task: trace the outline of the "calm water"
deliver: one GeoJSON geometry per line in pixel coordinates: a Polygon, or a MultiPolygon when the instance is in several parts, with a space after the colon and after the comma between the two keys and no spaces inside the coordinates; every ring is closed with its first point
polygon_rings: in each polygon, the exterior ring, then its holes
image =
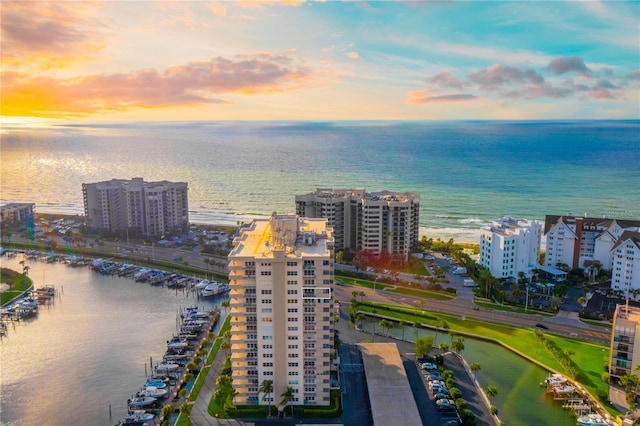
{"type": "MultiPolygon", "coordinates": [[[[465,337],[463,355],[469,364],[477,361],[481,366],[481,370],[477,372],[477,379],[483,388],[493,384],[498,390],[498,394],[492,401],[499,409],[499,418],[509,426],[572,426],[577,423],[569,411],[563,409],[560,402],[554,400],[545,394],[544,389],[538,385],[549,375],[548,371],[534,364],[498,345],[465,337]]],[[[415,335],[415,328],[406,325],[405,330],[405,338],[412,339],[415,335]]],[[[401,338],[402,334],[401,328],[393,328],[388,331],[391,335],[401,338]]],[[[370,332],[377,321],[365,322],[364,330],[370,332]]],[[[436,337],[434,332],[427,330],[419,330],[419,337],[430,335],[436,337]]],[[[437,337],[437,342],[448,341],[448,337],[440,332],[437,337]]]]}
{"type": "Polygon", "coordinates": [[[640,121],[518,122],[337,122],[329,123],[279,122],[209,122],[76,126],[61,126],[44,129],[5,129],[1,135],[1,196],[3,201],[35,202],[39,212],[82,213],[81,183],[140,176],[148,180],[188,181],[191,218],[194,222],[234,224],[258,215],[295,211],[294,195],[313,191],[317,187],[364,187],[370,191],[387,190],[421,192],[421,235],[477,241],[481,224],[504,215],[544,220],[544,214],[588,214],[640,220],[640,121]]]}
{"type": "MultiPolygon", "coordinates": [[[[72,268],[62,264],[49,264],[27,260],[36,287],[42,286],[42,281],[57,288],[60,294],[53,304],[41,308],[36,318],[9,326],[9,334],[0,341],[0,356],[1,362],[0,425],[113,425],[126,414],[127,399],[141,387],[145,380],[145,364],[160,362],[166,349],[166,342],[176,331],[176,318],[181,307],[195,306],[211,308],[222,300],[197,301],[191,296],[162,287],[155,287],[123,278],[103,276],[84,268],[72,268]],[[113,417],[109,418],[109,404],[113,417]]],[[[2,266],[20,270],[19,259],[2,257],[2,266]]]]}

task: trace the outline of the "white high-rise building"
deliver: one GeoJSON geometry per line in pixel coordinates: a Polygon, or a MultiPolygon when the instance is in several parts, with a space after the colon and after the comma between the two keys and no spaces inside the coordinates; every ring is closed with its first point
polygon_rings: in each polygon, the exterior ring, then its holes
{"type": "Polygon", "coordinates": [[[417,246],[419,230],[420,193],[403,193],[387,191],[368,193],[363,188],[349,189],[332,189],[318,188],[312,193],[296,196],[296,214],[306,217],[326,218],[330,227],[334,229],[336,251],[347,249],[365,250],[377,255],[384,253],[396,258],[407,259],[412,248],[417,246]]]}
{"type": "Polygon", "coordinates": [[[612,271],[611,289],[618,290],[631,297],[638,299],[637,291],[640,291],[640,232],[636,231],[626,231],[621,234],[611,251],[612,271]]]}
{"type": "Polygon", "coordinates": [[[303,218],[296,215],[278,215],[274,213],[269,219],[256,219],[248,226],[241,228],[239,236],[234,239],[234,247],[228,257],[229,262],[231,335],[231,362],[233,386],[237,393],[236,404],[277,404],[288,386],[294,389],[293,405],[330,405],[330,377],[334,337],[333,308],[334,240],[326,219],[303,218]],[[259,387],[266,380],[273,381],[273,391],[270,396],[259,393],[259,387]]]}
{"type": "Polygon", "coordinates": [[[522,272],[528,277],[532,276],[533,270],[537,267],[541,240],[541,224],[535,220],[519,219],[504,216],[501,220],[495,221],[481,229],[480,250],[480,264],[488,269],[495,278],[518,278],[518,274],[522,272]]]}
{"type": "Polygon", "coordinates": [[[153,236],[160,236],[188,230],[189,223],[188,202],[188,183],[163,181],[159,182],[144,182],[143,178],[134,178],[130,180],[117,179],[95,183],[83,184],[84,210],[87,224],[92,230],[105,229],[111,232],[117,232],[136,228],[142,235],[153,236]]]}

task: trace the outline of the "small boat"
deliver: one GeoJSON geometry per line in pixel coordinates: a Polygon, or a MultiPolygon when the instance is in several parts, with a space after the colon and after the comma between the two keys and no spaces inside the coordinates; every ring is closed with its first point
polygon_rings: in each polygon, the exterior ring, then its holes
{"type": "Polygon", "coordinates": [[[567,382],[568,379],[564,376],[556,373],[551,375],[545,379],[545,383],[552,386],[561,385],[567,382]]]}
{"type": "Polygon", "coordinates": [[[167,342],[167,347],[170,349],[180,349],[185,348],[188,346],[188,342],[178,337],[174,337],[174,338],[168,341],[167,342]]]}
{"type": "Polygon", "coordinates": [[[144,410],[132,410],[132,412],[124,416],[124,421],[120,424],[126,425],[138,422],[140,422],[144,424],[152,422],[156,416],[154,414],[145,412],[144,410]]]}
{"type": "Polygon", "coordinates": [[[201,290],[205,288],[209,285],[211,284],[211,282],[207,280],[203,280],[196,284],[195,284],[194,288],[201,290]]]}
{"type": "Polygon", "coordinates": [[[137,396],[128,400],[128,405],[131,407],[145,407],[154,404],[157,400],[156,398],[148,396],[137,396]]]}
{"type": "Polygon", "coordinates": [[[596,413],[591,413],[593,414],[588,414],[578,417],[577,421],[579,425],[586,426],[606,426],[609,424],[601,415],[596,413]]]}
{"type": "Polygon", "coordinates": [[[565,385],[561,385],[553,386],[553,393],[563,395],[574,393],[576,388],[573,386],[568,385],[564,384],[565,385]]]}
{"type": "Polygon", "coordinates": [[[156,380],[148,379],[145,384],[144,387],[148,387],[151,386],[160,389],[164,389],[168,386],[167,385],[165,382],[158,380],[156,380]]]}
{"type": "Polygon", "coordinates": [[[229,290],[229,285],[219,282],[212,282],[204,288],[199,292],[202,297],[208,297],[213,296],[224,293],[229,290]]]}
{"type": "Polygon", "coordinates": [[[168,396],[168,389],[161,389],[154,386],[145,386],[143,390],[137,393],[136,397],[151,397],[156,399],[160,399],[164,398],[168,396]]]}
{"type": "Polygon", "coordinates": [[[163,363],[159,363],[156,367],[156,371],[160,373],[163,373],[172,372],[176,370],[180,367],[178,364],[161,362],[163,363]]]}

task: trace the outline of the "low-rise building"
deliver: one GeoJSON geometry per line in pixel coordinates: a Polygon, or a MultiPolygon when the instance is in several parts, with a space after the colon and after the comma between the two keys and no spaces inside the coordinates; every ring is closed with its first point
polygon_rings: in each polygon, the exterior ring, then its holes
{"type": "Polygon", "coordinates": [[[34,216],[34,203],[8,203],[0,206],[0,217],[2,226],[16,226],[24,223],[28,220],[33,220],[34,216]]]}

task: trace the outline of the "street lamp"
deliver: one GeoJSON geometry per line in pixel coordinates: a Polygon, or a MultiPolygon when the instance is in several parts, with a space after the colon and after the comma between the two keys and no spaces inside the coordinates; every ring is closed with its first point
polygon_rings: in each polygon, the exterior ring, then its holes
{"type": "Polygon", "coordinates": [[[528,282],[524,285],[526,285],[525,302],[525,312],[527,312],[528,306],[528,300],[529,288],[529,284],[528,282]]]}

